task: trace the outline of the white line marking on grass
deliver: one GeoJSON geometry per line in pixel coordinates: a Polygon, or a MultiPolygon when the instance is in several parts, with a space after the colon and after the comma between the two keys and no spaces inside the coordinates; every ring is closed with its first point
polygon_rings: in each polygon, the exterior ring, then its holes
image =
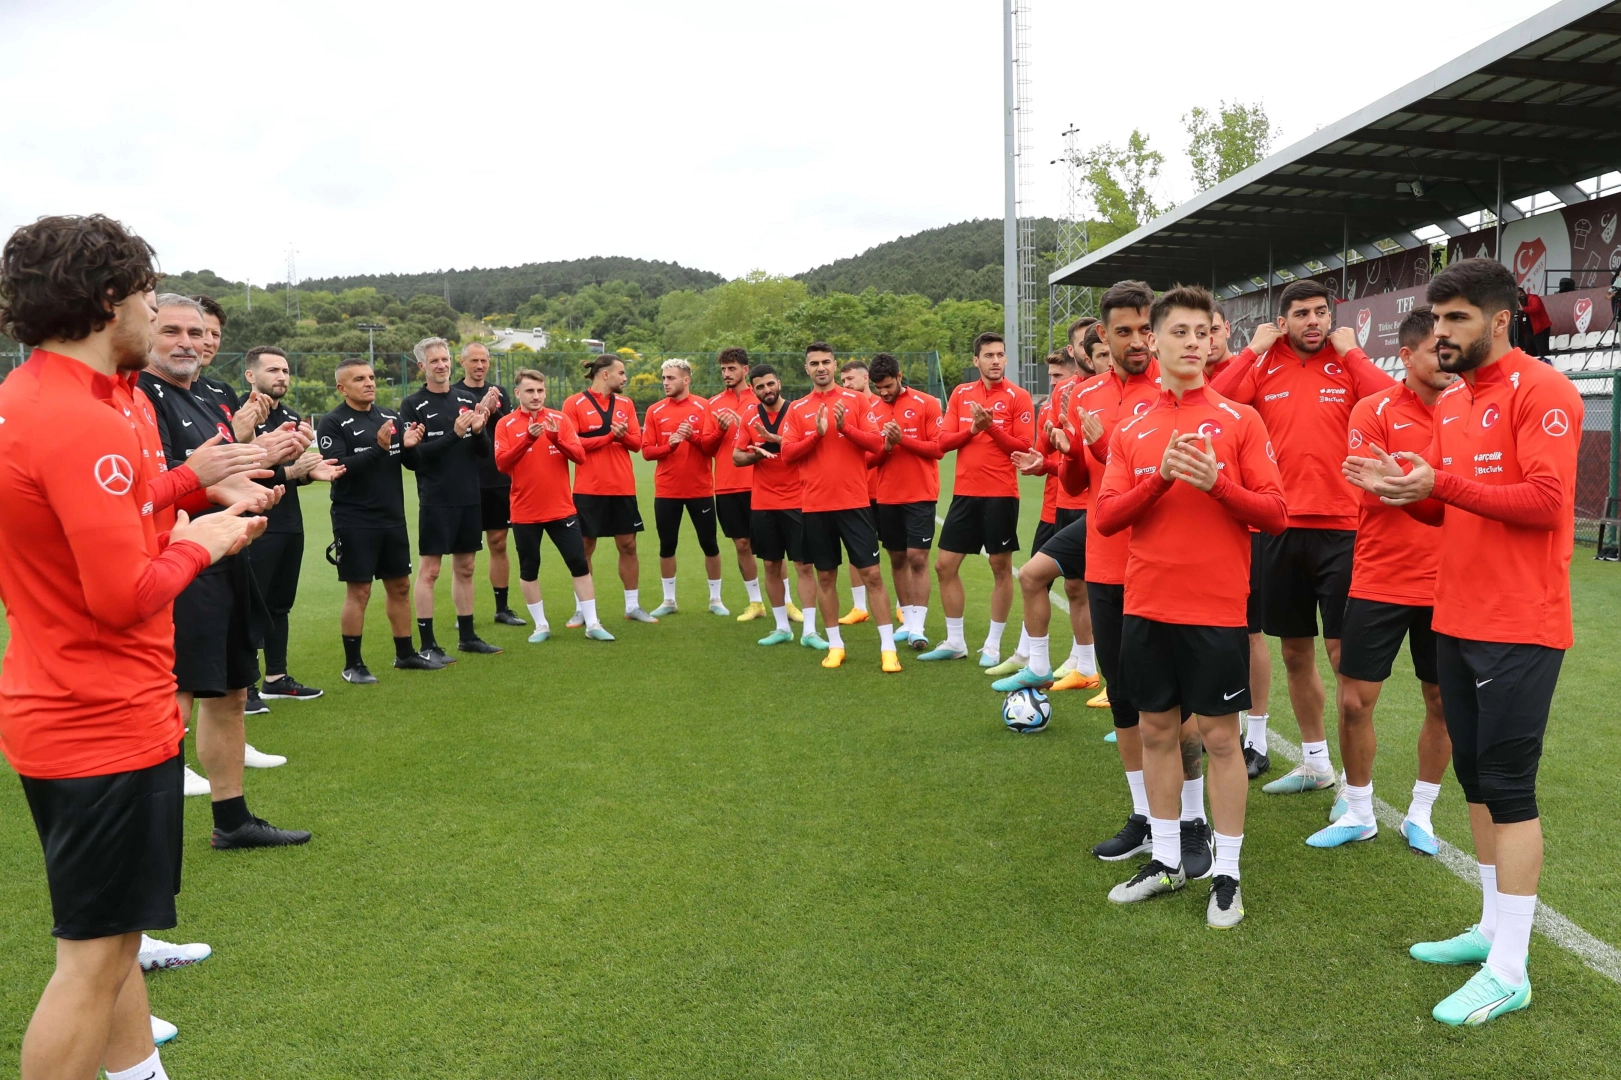
{"type": "MultiPolygon", "coordinates": [[[[1621,950],[1595,937],[1543,901],[1538,901],[1535,925],[1536,930],[1557,945],[1572,953],[1586,966],[1616,983],[1621,985],[1621,950]]],[[[1473,856],[1437,836],[1439,848],[1438,861],[1459,877],[1477,889],[1480,885],[1478,866],[1473,856]]],[[[1268,736],[1269,749],[1280,754],[1296,766],[1302,762],[1301,748],[1270,730],[1268,736]]],[[[1398,833],[1404,814],[1380,798],[1374,797],[1375,814],[1381,824],[1398,833]]]]}

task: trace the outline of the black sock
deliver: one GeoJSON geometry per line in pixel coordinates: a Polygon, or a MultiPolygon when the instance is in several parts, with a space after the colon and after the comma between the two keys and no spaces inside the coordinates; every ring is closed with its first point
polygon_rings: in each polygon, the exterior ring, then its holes
{"type": "Polygon", "coordinates": [[[459,641],[464,642],[473,640],[477,637],[474,627],[474,615],[457,615],[456,619],[459,637],[459,641]]]}
{"type": "Polygon", "coordinates": [[[509,594],[509,588],[505,587],[493,587],[496,605],[496,611],[501,612],[510,610],[508,598],[509,594]]]}
{"type": "Polygon", "coordinates": [[[407,635],[402,637],[394,637],[393,639],[396,649],[396,656],[401,659],[408,658],[415,655],[416,651],[413,645],[413,640],[411,636],[407,635]]]}
{"type": "Polygon", "coordinates": [[[352,668],[363,664],[361,649],[362,635],[342,635],[345,657],[345,668],[352,668]]]}
{"type": "Polygon", "coordinates": [[[212,802],[214,828],[226,832],[230,832],[250,822],[251,818],[244,796],[239,796],[232,798],[212,802]]]}
{"type": "Polygon", "coordinates": [[[416,619],[421,642],[421,646],[424,651],[436,647],[437,643],[434,632],[433,618],[425,618],[416,619]]]}

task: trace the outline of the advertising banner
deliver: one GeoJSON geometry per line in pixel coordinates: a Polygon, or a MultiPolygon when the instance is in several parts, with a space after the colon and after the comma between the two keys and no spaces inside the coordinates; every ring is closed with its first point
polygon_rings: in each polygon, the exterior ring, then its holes
{"type": "Polygon", "coordinates": [[[1355,327],[1358,346],[1374,359],[1397,355],[1399,348],[1398,330],[1404,317],[1416,307],[1424,304],[1424,286],[1420,286],[1392,292],[1371,294],[1358,299],[1340,302],[1336,309],[1336,325],[1355,327]]]}
{"type": "MultiPolygon", "coordinates": [[[[1503,262],[1512,270],[1518,283],[1529,291],[1545,295],[1556,294],[1562,278],[1571,278],[1577,290],[1607,288],[1621,263],[1621,193],[1580,203],[1503,224],[1502,236],[1503,262]]],[[[1489,227],[1452,240],[1449,246],[1449,260],[1464,257],[1496,257],[1496,229],[1489,227]]]]}

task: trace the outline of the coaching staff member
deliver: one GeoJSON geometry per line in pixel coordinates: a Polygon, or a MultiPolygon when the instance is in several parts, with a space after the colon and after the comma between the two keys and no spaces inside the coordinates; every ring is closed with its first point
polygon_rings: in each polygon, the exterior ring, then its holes
{"type": "MultiPolygon", "coordinates": [[[[0,256],[0,330],[36,351],[0,388],[0,592],[12,631],[0,676],[0,747],[20,779],[43,846],[57,939],[57,965],[22,1042],[22,1080],[126,1073],[157,1079],[165,1075],[152,1041],[146,993],[137,958],[142,930],[174,927],[181,866],[183,722],[174,696],[172,601],[203,569],[247,543],[264,523],[235,508],[191,522],[183,516],[161,537],[155,525],[161,450],[150,412],[132,383],[150,351],[155,274],[150,247],[111,219],[96,217],[46,217],[13,233],[0,256]]],[[[182,475],[194,491],[199,479],[184,468],[164,481],[171,496],[182,475]]]]}
{"type": "Polygon", "coordinates": [[[489,575],[496,606],[494,623],[512,626],[525,626],[524,622],[509,606],[510,565],[508,550],[511,480],[494,465],[493,436],[496,426],[513,408],[512,399],[503,387],[487,382],[491,362],[488,347],[478,342],[471,342],[463,346],[460,357],[464,377],[456,386],[478,395],[488,418],[484,431],[492,448],[491,455],[478,458],[480,485],[481,521],[489,551],[489,575]]]}

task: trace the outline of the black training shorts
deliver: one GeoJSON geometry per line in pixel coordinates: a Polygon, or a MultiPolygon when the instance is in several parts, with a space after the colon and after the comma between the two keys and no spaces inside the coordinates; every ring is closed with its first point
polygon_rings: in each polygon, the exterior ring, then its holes
{"type": "Polygon", "coordinates": [[[928,551],[933,541],[937,522],[935,518],[936,503],[929,500],[899,504],[876,504],[876,526],[883,550],[894,552],[911,549],[928,551]]]}
{"type": "Polygon", "coordinates": [[[1404,605],[1352,597],[1348,599],[1343,621],[1339,672],[1343,677],[1380,684],[1389,678],[1403,639],[1407,639],[1416,677],[1421,681],[1433,684],[1437,682],[1435,637],[1431,627],[1432,606],[1404,605]]]}
{"type": "Polygon", "coordinates": [[[714,556],[719,554],[716,526],[715,501],[713,496],[684,499],[654,497],[655,521],[661,558],[674,558],[678,549],[681,518],[684,512],[689,516],[695,529],[701,550],[705,556],[714,556]]]}
{"type": "Polygon", "coordinates": [[[519,576],[521,581],[537,581],[541,561],[540,546],[542,534],[549,535],[563,560],[572,578],[586,577],[590,571],[585,555],[579,514],[565,518],[536,523],[513,523],[511,527],[513,544],[519,561],[519,576]]]}
{"type": "Polygon", "coordinates": [[[1264,600],[1265,562],[1264,558],[1265,546],[1263,542],[1267,535],[1260,532],[1251,532],[1250,591],[1247,599],[1246,616],[1247,632],[1251,634],[1264,633],[1264,600]]]}
{"type": "Polygon", "coordinates": [[[198,576],[174,599],[173,611],[175,630],[175,671],[177,690],[202,698],[220,697],[231,691],[254,686],[259,677],[258,648],[262,641],[262,622],[259,634],[254,633],[254,607],[264,605],[252,580],[251,571],[244,553],[223,559],[198,576]]]}
{"type": "Polygon", "coordinates": [[[729,539],[748,539],[751,534],[751,491],[746,491],[721,493],[715,496],[716,515],[722,534],[729,539]]]}
{"type": "Polygon", "coordinates": [[[579,515],[582,534],[588,538],[597,539],[637,533],[645,530],[636,495],[602,495],[576,494],[572,497],[579,515]]]}
{"type": "Polygon", "coordinates": [[[1180,706],[1184,719],[1190,714],[1218,717],[1250,708],[1248,635],[1245,628],[1165,623],[1127,614],[1123,619],[1119,665],[1122,679],[1138,708],[1144,712],[1163,712],[1180,706]]]}
{"type": "Polygon", "coordinates": [[[1058,529],[1042,543],[1032,549],[1034,553],[1044,554],[1056,563],[1062,575],[1068,580],[1085,580],[1087,527],[1085,511],[1081,511],[1078,518],[1058,529]]]}
{"type": "Polygon", "coordinates": [[[481,502],[480,506],[481,526],[485,532],[504,530],[510,526],[510,484],[480,488],[481,502]]]}
{"type": "Polygon", "coordinates": [[[849,555],[851,565],[859,569],[875,566],[879,561],[880,547],[870,505],[841,510],[803,512],[804,543],[808,560],[820,571],[835,570],[842,562],[841,543],[849,555]]]}
{"type": "Polygon", "coordinates": [[[418,552],[424,556],[475,553],[482,549],[483,541],[482,513],[480,505],[452,506],[434,506],[424,505],[419,507],[419,525],[418,552]]]}
{"type": "Polygon", "coordinates": [[[1031,550],[1032,555],[1040,553],[1046,542],[1054,536],[1059,529],[1055,523],[1042,520],[1038,522],[1033,535],[1031,550]]]}
{"type": "Polygon", "coordinates": [[[1317,614],[1322,613],[1322,635],[1329,640],[1342,637],[1342,622],[1351,579],[1355,531],[1290,527],[1278,536],[1267,535],[1263,543],[1265,551],[1264,633],[1278,638],[1310,638],[1318,635],[1317,614]]]}
{"type": "Polygon", "coordinates": [[[809,562],[804,547],[804,528],[802,512],[797,509],[786,508],[767,510],[751,510],[751,549],[755,556],[768,562],[779,562],[785,559],[798,563],[809,562]]]}
{"type": "Polygon", "coordinates": [[[20,778],[42,846],[53,915],[53,935],[74,941],[171,928],[177,924],[175,898],[181,887],[183,810],[183,758],[178,752],[168,760],[145,769],[83,778],[51,779],[20,778]]]}
{"type": "Polygon", "coordinates": [[[983,549],[987,555],[1006,553],[1019,550],[1018,536],[1019,502],[1018,497],[993,497],[954,495],[940,533],[940,550],[961,554],[976,554],[983,549]]]}
{"type": "Polygon", "coordinates": [[[339,581],[350,583],[369,583],[375,579],[388,580],[408,577],[411,572],[411,552],[408,532],[405,525],[382,527],[334,527],[334,549],[339,581]]]}
{"type": "Polygon", "coordinates": [[[1124,585],[1086,582],[1087,600],[1092,623],[1098,667],[1105,682],[1115,728],[1137,727],[1140,719],[1138,711],[1120,675],[1119,667],[1123,618],[1124,585]]]}

